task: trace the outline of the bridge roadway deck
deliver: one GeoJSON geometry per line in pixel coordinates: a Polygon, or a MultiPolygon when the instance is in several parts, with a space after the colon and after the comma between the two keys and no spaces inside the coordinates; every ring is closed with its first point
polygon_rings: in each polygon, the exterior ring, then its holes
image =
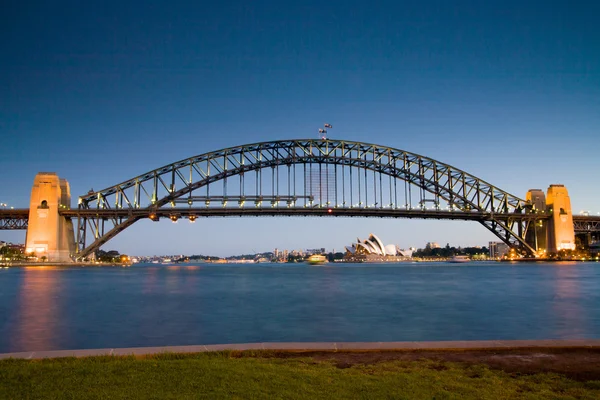
{"type": "Polygon", "coordinates": [[[315,342],[293,343],[254,343],[176,346],[105,349],[35,351],[0,354],[0,359],[33,359],[71,357],[143,355],[166,353],[199,353],[231,350],[235,351],[258,350],[297,352],[306,352],[323,351],[327,352],[350,351],[391,351],[444,350],[449,351],[505,349],[545,349],[558,348],[563,349],[574,348],[600,348],[600,339],[575,339],[571,340],[509,340],[487,341],[459,341],[417,342],[315,342]]]}
{"type": "MultiPolygon", "coordinates": [[[[201,217],[256,216],[318,216],[402,218],[443,219],[481,221],[489,220],[492,214],[474,211],[470,212],[456,211],[417,210],[381,208],[280,208],[239,208],[229,207],[225,208],[209,207],[205,208],[161,208],[153,211],[148,209],[115,209],[111,210],[81,209],[71,209],[59,210],[60,214],[68,218],[88,217],[121,218],[135,217],[136,219],[149,218],[152,213],[159,217],[168,218],[173,215],[179,218],[192,216],[201,217]]],[[[29,215],[29,209],[0,209],[0,230],[26,229],[29,215]]],[[[600,216],[573,215],[573,219],[576,232],[600,232],[600,216]]],[[[550,218],[536,214],[494,214],[495,218],[502,219],[516,218],[523,219],[531,219],[550,218]]]]}
{"type": "Polygon", "coordinates": [[[473,211],[469,212],[457,211],[417,210],[381,208],[328,208],[324,207],[306,208],[288,208],[284,207],[262,208],[235,208],[231,207],[221,208],[214,207],[200,208],[160,208],[155,210],[143,209],[129,209],[101,210],[89,209],[60,211],[61,215],[68,217],[84,217],[125,218],[129,217],[140,218],[147,218],[152,214],[158,217],[166,217],[175,216],[179,218],[192,216],[201,217],[250,216],[306,216],[321,217],[328,216],[343,217],[366,217],[399,218],[442,219],[461,220],[488,220],[492,215],[500,219],[516,218],[523,219],[540,219],[540,215],[532,214],[493,214],[485,212],[473,211]]]}

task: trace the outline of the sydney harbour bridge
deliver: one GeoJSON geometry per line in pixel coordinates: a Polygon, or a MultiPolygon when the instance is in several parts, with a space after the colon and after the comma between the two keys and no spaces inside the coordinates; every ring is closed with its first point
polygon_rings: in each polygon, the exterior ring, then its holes
{"type": "Polygon", "coordinates": [[[292,216],[418,218],[475,221],[524,256],[536,257],[546,250],[561,250],[557,224],[567,223],[574,233],[600,233],[600,216],[571,216],[570,203],[554,207],[549,197],[557,199],[567,193],[551,194],[562,188],[548,188],[548,202],[531,191],[524,199],[509,193],[463,170],[430,158],[402,150],[373,144],[324,138],[318,139],[284,140],[236,146],[195,156],[155,169],[99,191],[91,191],[78,197],[77,207],[71,206],[68,183],[52,173],[41,173],[36,177],[29,209],[0,210],[0,229],[27,229],[27,252],[47,253],[55,258],[83,259],[91,256],[104,244],[137,221],[147,218],[153,221],[187,219],[191,222],[203,217],[242,216],[292,216]]]}

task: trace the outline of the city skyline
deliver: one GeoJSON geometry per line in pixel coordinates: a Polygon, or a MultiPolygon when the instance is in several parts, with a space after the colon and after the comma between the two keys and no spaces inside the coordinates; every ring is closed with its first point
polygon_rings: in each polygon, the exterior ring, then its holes
{"type": "MultiPolygon", "coordinates": [[[[0,148],[0,203],[26,209],[35,173],[52,170],[70,182],[74,208],[78,197],[92,188],[98,190],[175,161],[227,147],[277,139],[316,138],[324,122],[333,124],[329,137],[373,143],[413,152],[453,165],[523,199],[527,190],[561,182],[568,188],[574,212],[600,213],[600,188],[594,183],[600,163],[594,146],[600,127],[600,58],[594,50],[598,32],[590,5],[559,3],[542,7],[514,2],[482,4],[434,2],[436,6],[388,3],[386,7],[334,1],[325,5],[308,2],[273,8],[266,3],[217,5],[143,5],[132,2],[117,8],[112,4],[64,7],[11,5],[3,17],[7,40],[3,45],[0,82],[5,89],[0,96],[0,128],[3,144],[0,148]]],[[[213,248],[216,256],[235,246],[238,253],[283,248],[307,247],[341,248],[365,232],[376,232],[387,241],[407,248],[431,241],[466,246],[483,245],[497,238],[474,222],[329,218],[244,218],[199,219],[196,224],[140,221],[102,247],[132,254],[173,254],[213,248]]],[[[24,232],[1,232],[0,240],[24,242],[24,232]]]]}

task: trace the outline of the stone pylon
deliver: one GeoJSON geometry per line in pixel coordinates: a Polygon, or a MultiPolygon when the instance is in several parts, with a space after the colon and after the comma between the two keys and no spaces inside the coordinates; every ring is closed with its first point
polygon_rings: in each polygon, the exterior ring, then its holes
{"type": "Polygon", "coordinates": [[[575,250],[575,238],[573,221],[570,198],[567,190],[564,185],[555,184],[549,186],[546,199],[547,209],[551,213],[551,218],[549,222],[548,233],[548,251],[553,253],[563,250],[575,250]]]}
{"type": "Polygon", "coordinates": [[[74,231],[72,221],[59,215],[59,209],[69,209],[71,205],[70,190],[68,182],[64,179],[60,179],[56,173],[48,172],[39,172],[35,178],[31,193],[29,217],[26,239],[26,254],[34,253],[40,260],[44,256],[49,262],[71,262],[75,251],[74,231]]]}

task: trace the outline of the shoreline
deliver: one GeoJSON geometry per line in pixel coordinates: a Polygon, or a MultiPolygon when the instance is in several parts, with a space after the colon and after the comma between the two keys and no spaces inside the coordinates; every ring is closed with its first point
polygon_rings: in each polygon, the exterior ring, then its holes
{"type": "Polygon", "coordinates": [[[62,262],[55,262],[33,263],[9,262],[11,263],[0,263],[0,267],[47,267],[51,266],[66,267],[83,267],[81,266],[90,267],[113,267],[117,266],[124,267],[128,267],[132,265],[131,263],[106,263],[84,262],[72,262],[68,263],[62,262]]]}
{"type": "MultiPolygon", "coordinates": [[[[128,267],[138,264],[148,264],[146,263],[108,263],[86,262],[46,262],[42,263],[20,262],[0,262],[0,268],[19,267],[46,267],[50,266],[63,267],[128,267]]],[[[523,259],[503,260],[472,260],[468,262],[459,263],[463,265],[480,262],[487,263],[502,263],[506,264],[517,263],[548,263],[571,262],[600,262],[598,259],[523,259]]],[[[396,261],[336,261],[328,264],[396,264],[419,263],[452,263],[446,259],[412,259],[414,260],[396,261]]],[[[222,263],[218,263],[206,261],[200,263],[215,264],[251,264],[251,263],[239,263],[232,262],[222,263]]],[[[180,265],[195,264],[190,262],[178,262],[180,263],[156,264],[159,265],[180,265]]],[[[270,264],[279,264],[283,265],[296,264],[308,264],[306,263],[267,263],[270,264]]],[[[259,265],[265,263],[253,263],[251,265],[259,265]]]]}
{"type": "Polygon", "coordinates": [[[116,348],[61,350],[35,351],[0,353],[0,360],[7,359],[34,359],[101,356],[137,356],[152,355],[164,353],[201,353],[225,351],[273,351],[291,353],[302,353],[321,352],[326,353],[349,352],[403,352],[426,351],[442,351],[455,352],[497,350],[495,351],[558,349],[564,350],[587,349],[600,350],[600,339],[545,339],[543,340],[500,340],[478,341],[435,341],[413,342],[284,342],[199,345],[116,348]]]}

